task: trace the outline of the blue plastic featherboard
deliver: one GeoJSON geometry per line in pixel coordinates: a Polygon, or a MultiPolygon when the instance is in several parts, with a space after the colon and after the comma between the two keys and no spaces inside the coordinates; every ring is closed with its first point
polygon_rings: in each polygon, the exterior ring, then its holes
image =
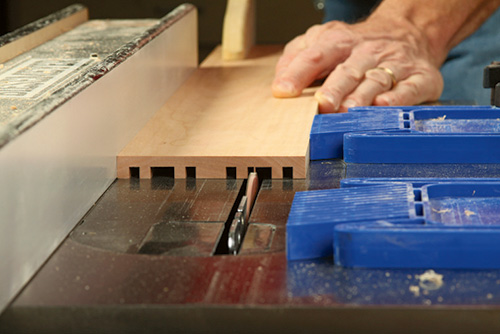
{"type": "Polygon", "coordinates": [[[310,135],[310,160],[342,158],[348,163],[500,163],[500,109],[488,106],[413,106],[411,107],[371,107],[353,108],[343,114],[322,114],[315,117],[310,135]]]}
{"type": "Polygon", "coordinates": [[[378,178],[374,179],[344,179],[339,189],[298,192],[294,198],[287,225],[287,256],[289,260],[309,259],[334,255],[334,264],[349,267],[384,268],[431,268],[500,269],[500,179],[414,179],[378,178]]]}

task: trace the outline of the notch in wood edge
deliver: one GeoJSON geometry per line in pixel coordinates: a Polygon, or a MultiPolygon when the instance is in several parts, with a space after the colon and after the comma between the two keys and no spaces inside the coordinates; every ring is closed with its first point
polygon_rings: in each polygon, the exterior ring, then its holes
{"type": "Polygon", "coordinates": [[[282,167],[282,179],[293,179],[293,167],[289,166],[291,167],[282,167]]]}
{"type": "Polygon", "coordinates": [[[272,179],[273,179],[273,168],[271,167],[257,167],[256,166],[255,171],[258,176],[259,181],[262,182],[263,180],[272,179]]]}
{"type": "Polygon", "coordinates": [[[151,178],[165,177],[170,178],[175,178],[175,168],[173,167],[150,167],[151,173],[151,178]]]}
{"type": "Polygon", "coordinates": [[[237,179],[237,167],[226,167],[226,179],[230,180],[237,179]]]}
{"type": "Polygon", "coordinates": [[[129,169],[129,178],[132,179],[140,179],[140,167],[132,166],[130,166],[129,169]]]}
{"type": "Polygon", "coordinates": [[[186,166],[185,169],[186,175],[186,179],[196,179],[196,167],[188,166],[186,166]]]}
{"type": "Polygon", "coordinates": [[[88,20],[88,8],[82,5],[72,5],[20,28],[6,35],[0,40],[0,44],[2,44],[2,39],[6,39],[6,43],[0,46],[0,64],[14,58],[72,29],[88,20]],[[49,23],[44,25],[45,22],[51,22],[49,23]],[[36,28],[42,25],[42,28],[36,28]],[[20,36],[18,39],[14,36],[20,36]]]}
{"type": "MultiPolygon", "coordinates": [[[[128,165],[123,168],[118,167],[117,179],[127,179],[131,178],[140,179],[146,179],[162,177],[166,177],[174,179],[195,179],[198,177],[197,172],[197,166],[191,166],[175,167],[173,166],[148,166],[128,165]],[[182,174],[182,178],[178,176],[182,174]]],[[[246,179],[250,173],[257,173],[260,180],[273,179],[295,179],[293,178],[299,175],[295,175],[295,168],[293,165],[287,166],[278,167],[245,167],[225,166],[225,175],[223,174],[216,177],[212,176],[205,176],[201,178],[234,180],[239,179],[246,179]],[[237,175],[240,170],[246,170],[247,173],[243,175],[237,175]]]]}

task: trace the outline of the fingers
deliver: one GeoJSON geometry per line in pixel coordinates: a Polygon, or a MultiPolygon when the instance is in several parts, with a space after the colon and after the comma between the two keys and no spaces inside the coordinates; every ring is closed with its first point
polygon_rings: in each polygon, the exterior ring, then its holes
{"type": "Polygon", "coordinates": [[[413,105],[428,101],[436,101],[440,96],[443,89],[443,80],[441,74],[437,70],[432,73],[420,73],[412,75],[406,79],[401,81],[390,91],[380,94],[374,98],[373,105],[381,106],[404,105],[413,105]]]}
{"type": "Polygon", "coordinates": [[[307,33],[299,36],[295,38],[286,45],[284,49],[283,54],[280,58],[276,66],[276,77],[281,76],[286,69],[294,58],[302,51],[306,49],[308,44],[314,44],[317,37],[321,33],[322,27],[318,25],[315,25],[308,29],[307,33]]]}
{"type": "MultiPolygon", "coordinates": [[[[349,55],[352,49],[354,42],[350,33],[345,33],[339,29],[329,30],[330,25],[313,26],[305,35],[296,38],[286,45],[283,55],[277,63],[275,78],[272,85],[272,92],[275,97],[292,97],[300,95],[303,89],[319,78],[325,77],[328,74],[340,63],[344,61],[349,55]]],[[[337,27],[340,23],[334,23],[337,27]]]]}
{"type": "Polygon", "coordinates": [[[275,76],[279,78],[287,68],[291,62],[297,55],[299,53],[305,48],[304,36],[298,36],[288,43],[285,47],[283,51],[283,55],[279,59],[275,69],[275,76]]]}
{"type": "Polygon", "coordinates": [[[357,86],[353,92],[346,97],[338,109],[341,112],[347,112],[348,108],[357,107],[355,106],[371,105],[375,98],[375,97],[392,89],[398,77],[395,72],[384,66],[378,66],[378,67],[370,69],[365,73],[363,81],[357,86]]]}
{"type": "Polygon", "coordinates": [[[277,76],[273,82],[272,89],[274,97],[292,97],[300,95],[303,89],[309,85],[315,80],[333,69],[345,56],[345,52],[340,51],[329,45],[326,46],[317,44],[298,52],[294,57],[286,55],[283,61],[281,61],[277,72],[277,76]]]}
{"type": "Polygon", "coordinates": [[[352,55],[344,64],[340,65],[329,77],[315,95],[318,101],[320,113],[347,112],[350,107],[374,105],[383,106],[406,105],[418,104],[423,102],[437,100],[441,95],[443,88],[443,80],[439,70],[428,66],[416,66],[410,69],[398,63],[382,63],[374,66],[374,60],[365,62],[352,55]],[[363,75],[359,74],[364,71],[363,75]]]}
{"type": "MultiPolygon", "coordinates": [[[[320,113],[329,113],[338,111],[341,104],[345,97],[356,89],[365,78],[365,73],[376,66],[378,60],[374,57],[368,56],[364,53],[356,52],[351,55],[346,61],[338,66],[328,77],[323,84],[323,86],[316,92],[315,97],[318,101],[320,113]]],[[[363,88],[366,89],[370,87],[366,86],[363,88]]]]}
{"type": "Polygon", "coordinates": [[[299,96],[305,88],[318,78],[327,77],[322,86],[315,94],[321,113],[336,112],[344,112],[351,107],[366,105],[407,105],[438,99],[443,89],[443,81],[438,69],[424,48],[419,47],[408,38],[406,33],[391,35],[392,27],[383,22],[380,29],[379,22],[368,20],[355,25],[346,25],[335,21],[310,28],[306,34],[298,37],[288,43],[276,67],[275,77],[272,86],[272,92],[275,97],[290,97],[299,96]]]}

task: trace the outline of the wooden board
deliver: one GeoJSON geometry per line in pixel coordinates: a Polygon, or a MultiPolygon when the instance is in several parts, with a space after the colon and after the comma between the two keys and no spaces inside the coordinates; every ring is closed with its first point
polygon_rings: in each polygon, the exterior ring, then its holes
{"type": "Polygon", "coordinates": [[[186,167],[195,167],[197,178],[226,178],[226,167],[235,167],[238,179],[247,177],[249,167],[272,168],[272,178],[282,178],[282,167],[293,167],[293,178],[305,178],[307,170],[309,134],[314,116],[317,112],[317,104],[313,97],[313,88],[307,89],[301,97],[290,99],[277,99],[272,97],[270,86],[273,78],[275,64],[282,50],[282,46],[258,46],[250,52],[248,59],[227,62],[222,60],[220,47],[213,52],[200,67],[154,116],[129,144],[120,153],[117,158],[117,174],[119,178],[130,178],[130,167],[139,167],[141,178],[151,178],[151,167],[173,167],[177,178],[186,178],[186,167]]]}

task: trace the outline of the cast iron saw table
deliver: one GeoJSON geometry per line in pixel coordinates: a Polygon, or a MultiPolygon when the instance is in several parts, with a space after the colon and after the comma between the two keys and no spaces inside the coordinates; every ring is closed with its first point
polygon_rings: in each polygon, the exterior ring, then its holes
{"type": "Polygon", "coordinates": [[[333,332],[350,333],[359,332],[420,333],[425,331],[464,333],[472,332],[493,333],[499,330],[500,270],[475,271],[435,269],[435,273],[442,276],[442,285],[419,278],[428,270],[384,270],[350,269],[335,267],[331,259],[287,262],[285,254],[285,224],[295,191],[338,187],[340,179],[347,177],[432,177],[438,175],[452,177],[499,177],[500,165],[346,165],[340,160],[313,162],[307,180],[264,180],[261,185],[244,242],[238,255],[225,254],[217,245],[224,238],[223,230],[243,184],[242,180],[179,179],[167,178],[116,180],[0,318],[1,332],[99,333],[170,332],[186,333],[195,332],[333,332]]]}

